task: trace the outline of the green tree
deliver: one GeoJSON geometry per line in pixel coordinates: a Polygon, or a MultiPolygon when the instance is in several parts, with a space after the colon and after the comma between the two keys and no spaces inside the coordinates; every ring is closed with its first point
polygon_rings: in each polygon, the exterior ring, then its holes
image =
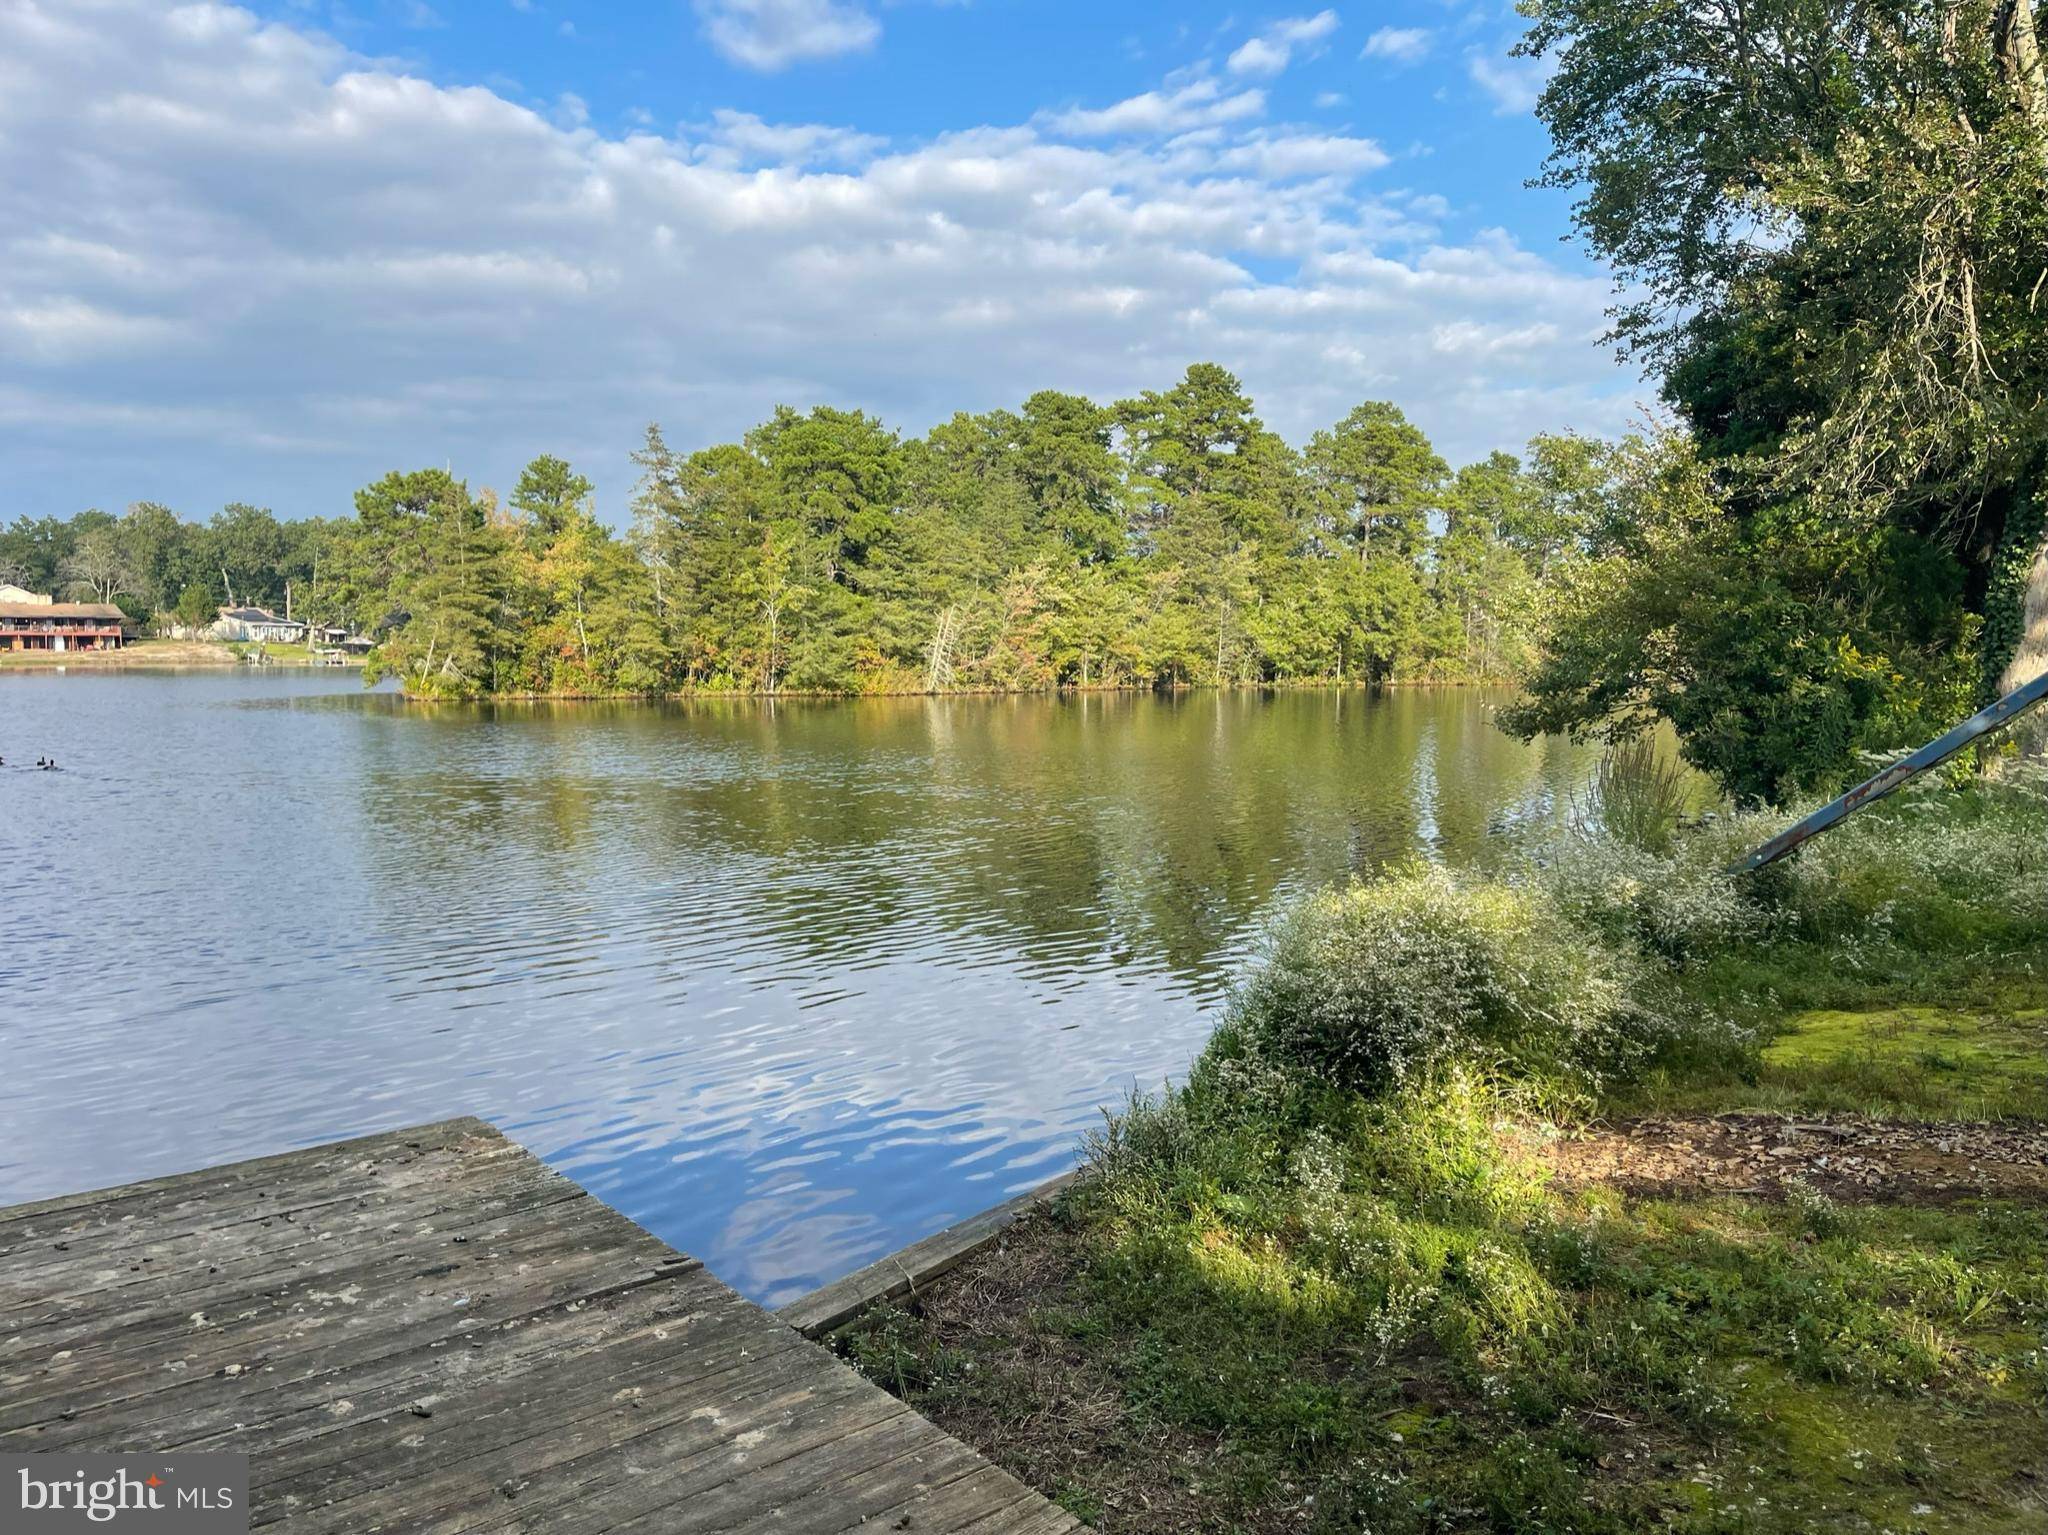
{"type": "Polygon", "coordinates": [[[594,487],[588,479],[574,472],[567,461],[545,453],[532,459],[523,469],[508,504],[527,519],[531,538],[542,546],[553,540],[571,519],[587,513],[594,487]]]}
{"type": "Polygon", "coordinates": [[[1258,626],[1246,624],[1246,611],[1260,608],[1273,577],[1272,562],[1283,559],[1297,539],[1297,461],[1291,450],[1263,426],[1237,378],[1214,364],[1196,364],[1170,391],[1146,393],[1115,407],[1129,456],[1135,508],[1133,543],[1147,570],[1152,612],[1150,651],[1162,680],[1224,682],[1265,673],[1268,664],[1252,643],[1258,626]]]}
{"type": "Polygon", "coordinates": [[[1118,559],[1125,551],[1127,513],[1122,474],[1111,445],[1116,414],[1080,396],[1040,390],[1026,401],[1017,424],[1015,468],[1034,509],[1033,525],[1053,533],[1084,564],[1118,559]]]}
{"type": "Polygon", "coordinates": [[[365,669],[370,680],[387,673],[401,676],[410,691],[441,696],[468,696],[494,689],[505,640],[503,602],[509,582],[513,529],[491,518],[488,507],[471,497],[465,484],[442,470],[394,472],[357,494],[360,570],[372,585],[371,607],[388,604],[385,635],[365,669]]]}
{"type": "Polygon", "coordinates": [[[173,610],[173,616],[178,624],[189,633],[196,633],[205,629],[215,621],[220,604],[214,591],[204,585],[187,585],[179,595],[173,610]]]}
{"type": "Polygon", "coordinates": [[[1564,479],[1591,467],[1599,522],[1572,515],[1586,555],[1549,611],[1548,657],[1536,675],[1522,726],[1600,730],[1648,711],[1677,725],[1686,752],[1746,799],[1826,788],[1855,769],[1857,751],[1893,748],[1951,721],[1997,673],[2016,638],[2028,553],[2043,537],[2038,487],[2048,469],[2048,311],[2039,302],[2043,250],[2048,248],[2048,86],[2040,75],[2033,0],[1908,5],[1899,0],[1766,0],[1673,9],[1638,0],[1534,0],[1525,51],[1558,60],[1538,108],[1555,144],[1546,179],[1575,193],[1578,229],[1618,275],[1617,339],[1654,370],[1698,445],[1681,517],[1614,490],[1673,483],[1623,465],[1561,464],[1564,479]]]}
{"type": "Polygon", "coordinates": [[[1390,402],[1368,402],[1355,408],[1336,427],[1315,433],[1305,454],[1313,481],[1318,525],[1326,536],[1354,547],[1364,562],[1377,554],[1412,561],[1429,539],[1428,515],[1439,508],[1450,471],[1423,434],[1390,402]]]}

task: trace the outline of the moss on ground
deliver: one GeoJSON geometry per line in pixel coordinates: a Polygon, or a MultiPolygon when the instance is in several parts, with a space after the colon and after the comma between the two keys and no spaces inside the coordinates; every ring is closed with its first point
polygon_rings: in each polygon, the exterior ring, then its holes
{"type": "MultiPolygon", "coordinates": [[[[1704,1535],[1819,1529],[1996,1535],[2043,1528],[2048,1506],[2039,1446],[2048,1441],[2048,1221],[2042,1209],[1990,1202],[1842,1204],[1788,1183],[1791,1198],[1632,1198],[1611,1187],[1568,1190],[1545,1180],[1525,1104],[1468,1079],[1439,1092],[1377,1101],[1331,1095],[1288,1116],[1243,1115],[1192,1090],[1138,1118],[1064,1206],[924,1296],[912,1312],[887,1307],[845,1328],[838,1343],[868,1373],[1104,1531],[1684,1531],[1704,1535]]],[[[1787,1017],[1748,1075],[1692,1092],[1689,1107],[1765,1105],[1803,1114],[1875,1109],[1900,1117],[2041,1117],[2044,1020],[2024,977],[1995,1007],[1812,1009],[1787,1017]]]]}
{"type": "Polygon", "coordinates": [[[1762,1053],[1758,1096],[1771,1105],[1849,1113],[1885,1118],[1996,1119],[2038,1115],[2048,1097],[2048,1008],[1983,1011],[1918,1006],[1862,1011],[1812,1011],[1795,1015],[1762,1053]]]}
{"type": "Polygon", "coordinates": [[[1713,1535],[1812,1530],[1985,1535],[2048,1528],[2048,1185],[2028,1175],[2047,1148],[2048,1092],[2048,799],[2018,784],[1931,795],[1873,811],[1748,882],[1724,873],[1761,828],[1730,822],[1651,848],[1587,836],[1486,877],[1412,866],[1310,901],[1279,927],[1186,1084],[1111,1118],[1085,1178],[1055,1208],[917,1298],[855,1320],[837,1341],[873,1377],[1104,1531],[1505,1531],[1600,1535],[1658,1529],[1713,1535]],[[1811,1126],[1826,1116],[1873,1116],[1889,1124],[1811,1126]],[[1798,1132],[1770,1133],[1768,1114],[1798,1116],[1798,1132]]]}
{"type": "Polygon", "coordinates": [[[1992,983],[1979,976],[1977,996],[1948,1007],[1921,1002],[1874,1004],[1866,987],[1850,1006],[1808,1007],[1774,1018],[1763,1030],[1763,1044],[1754,1056],[1700,1067],[1658,1071],[1612,1095],[1611,1109],[1631,1113],[1746,1111],[1854,1115],[1879,1119],[1963,1121],[2040,1118],[2048,1106],[2048,979],[2024,972],[1992,983]]]}

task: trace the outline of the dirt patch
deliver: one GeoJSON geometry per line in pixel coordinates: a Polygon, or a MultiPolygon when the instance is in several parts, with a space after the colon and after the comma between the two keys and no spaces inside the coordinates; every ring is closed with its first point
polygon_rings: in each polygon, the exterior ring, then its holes
{"type": "Polygon", "coordinates": [[[117,669],[159,667],[232,667],[240,664],[235,654],[226,645],[212,642],[146,639],[116,649],[87,651],[19,651],[0,653],[0,666],[25,669],[59,668],[68,669],[117,669]]]}
{"type": "MultiPolygon", "coordinates": [[[[1125,1387],[1104,1368],[1099,1340],[1092,1347],[1062,1330],[1046,1303],[1073,1292],[1081,1264],[1075,1235],[1054,1217],[1040,1213],[1023,1218],[994,1246],[902,1302],[944,1348],[971,1349],[978,1381],[964,1390],[930,1389],[915,1399],[919,1412],[1024,1482],[1067,1505],[1105,1535],[1121,1532],[1203,1531],[1221,1528],[1215,1482],[1228,1474],[1223,1436],[1141,1424],[1127,1407],[1125,1387]]],[[[1307,1522],[1301,1508],[1233,1511],[1227,1528],[1247,1533],[1298,1530],[1307,1522]]]]}
{"type": "Polygon", "coordinates": [[[1834,1197],[1853,1200],[1944,1203],[1987,1197],[2048,1205],[2048,1126],[1815,1119],[1733,1113],[1713,1116],[1635,1119],[1554,1142],[1540,1152],[1562,1183],[1570,1187],[1613,1186],[1633,1194],[1662,1197],[1742,1194],[1781,1197],[1787,1179],[1797,1179],[1834,1197]]]}

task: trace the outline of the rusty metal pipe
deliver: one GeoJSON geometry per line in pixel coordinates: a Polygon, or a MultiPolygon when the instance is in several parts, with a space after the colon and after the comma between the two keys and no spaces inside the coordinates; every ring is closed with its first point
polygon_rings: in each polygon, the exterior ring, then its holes
{"type": "Polygon", "coordinates": [[[1949,758],[1974,741],[2003,726],[2048,697],[2048,671],[2012,691],[1936,739],[1880,771],[1763,844],[1732,868],[1731,873],[1751,872],[1772,863],[1856,811],[1885,796],[1949,758]]]}

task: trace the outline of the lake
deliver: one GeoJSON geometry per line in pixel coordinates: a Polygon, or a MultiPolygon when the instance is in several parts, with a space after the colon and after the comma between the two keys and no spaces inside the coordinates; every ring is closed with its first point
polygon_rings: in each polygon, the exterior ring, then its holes
{"type": "Polygon", "coordinates": [[[0,969],[0,1203],[97,1186],[463,1113],[479,1114],[753,1298],[776,1304],[1070,1166],[1103,1107],[1184,1071],[1265,919],[1298,891],[1420,851],[1457,862],[1483,856],[1507,831],[1565,813],[1592,754],[1556,741],[1519,745],[1492,727],[1496,695],[1433,691],[422,707],[362,688],[353,672],[26,673],[0,676],[0,862],[10,887],[0,969]]]}

